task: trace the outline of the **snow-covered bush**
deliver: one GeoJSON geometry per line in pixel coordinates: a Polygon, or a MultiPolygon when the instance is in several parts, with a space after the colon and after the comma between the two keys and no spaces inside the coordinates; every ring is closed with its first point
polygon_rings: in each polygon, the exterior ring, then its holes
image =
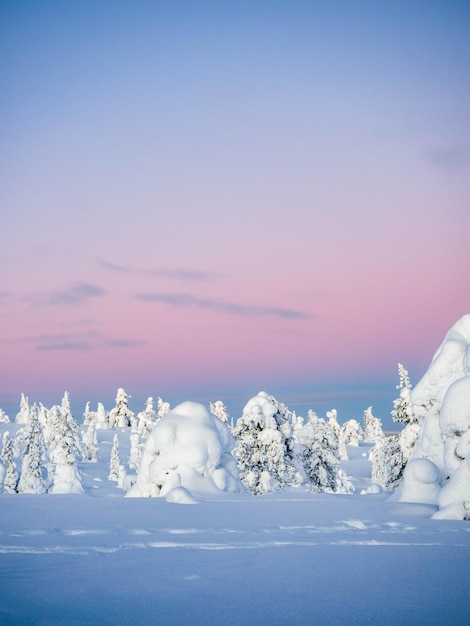
{"type": "Polygon", "coordinates": [[[254,495],[258,495],[292,486],[299,484],[300,480],[295,466],[294,453],[294,444],[290,414],[286,407],[265,392],[261,392],[256,396],[250,399],[244,408],[242,416],[233,429],[236,445],[234,452],[240,472],[240,476],[244,485],[248,491],[254,495]]]}
{"type": "Polygon", "coordinates": [[[162,496],[174,501],[172,494],[175,489],[184,488],[190,495],[202,497],[223,492],[236,492],[244,490],[238,476],[236,463],[231,453],[234,443],[228,428],[221,420],[210,414],[203,405],[191,402],[184,402],[165,415],[155,426],[147,440],[136,482],[127,495],[133,497],[162,496]]]}

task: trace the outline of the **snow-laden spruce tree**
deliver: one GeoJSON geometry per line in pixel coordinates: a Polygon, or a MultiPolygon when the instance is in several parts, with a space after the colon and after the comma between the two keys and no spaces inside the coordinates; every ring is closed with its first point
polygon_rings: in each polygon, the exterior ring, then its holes
{"type": "Polygon", "coordinates": [[[20,402],[20,410],[16,416],[16,423],[23,424],[28,424],[30,417],[30,409],[28,397],[22,392],[20,402]]]}
{"type": "Polygon", "coordinates": [[[83,432],[82,439],[82,444],[81,446],[83,461],[90,462],[98,462],[98,454],[96,426],[93,418],[89,423],[86,430],[83,432]]]}
{"type": "Polygon", "coordinates": [[[233,429],[236,445],[233,453],[237,461],[241,479],[246,489],[255,496],[297,485],[301,482],[295,466],[293,433],[288,409],[274,398],[265,392],[261,392],[256,396],[251,398],[244,408],[242,416],[237,422],[233,429]]]}
{"type": "Polygon", "coordinates": [[[119,445],[119,439],[116,433],[113,438],[113,444],[111,452],[110,459],[109,472],[108,479],[117,482],[119,478],[120,470],[119,445]]]}
{"type": "Polygon", "coordinates": [[[212,414],[217,417],[223,422],[232,430],[232,425],[230,419],[227,408],[221,400],[217,400],[217,401],[209,404],[209,409],[212,414]]]}
{"type": "Polygon", "coordinates": [[[336,492],[338,488],[339,448],[338,439],[330,425],[323,419],[318,417],[313,411],[309,410],[306,424],[297,432],[297,440],[301,447],[300,458],[307,483],[313,492],[336,492]]]}
{"type": "Polygon", "coordinates": [[[37,410],[29,411],[29,421],[24,427],[20,435],[23,448],[21,471],[17,489],[19,493],[45,493],[47,490],[47,471],[45,465],[46,456],[45,451],[45,444],[37,410]]]}
{"type": "Polygon", "coordinates": [[[111,428],[118,427],[120,428],[134,426],[135,414],[129,409],[128,404],[130,397],[123,388],[118,388],[116,399],[115,398],[116,405],[109,413],[108,421],[111,428]]]}
{"type": "Polygon", "coordinates": [[[328,421],[328,424],[333,431],[338,440],[339,452],[339,456],[340,460],[347,460],[348,458],[344,436],[343,430],[337,419],[337,412],[336,408],[326,412],[326,416],[328,421]]]}
{"type": "Polygon", "coordinates": [[[95,418],[96,429],[101,430],[107,430],[109,427],[108,419],[108,415],[102,402],[98,402],[95,418]]]}
{"type": "Polygon", "coordinates": [[[134,433],[130,435],[130,449],[128,463],[128,467],[137,471],[139,471],[143,452],[142,445],[139,440],[139,433],[134,433]]]}
{"type": "Polygon", "coordinates": [[[149,397],[146,401],[144,411],[139,412],[137,416],[138,423],[137,428],[137,432],[140,438],[147,438],[157,421],[157,414],[154,408],[154,402],[153,397],[149,397]]]}
{"type": "Polygon", "coordinates": [[[18,484],[19,477],[14,460],[12,439],[10,437],[9,431],[6,431],[3,436],[3,443],[0,458],[4,465],[5,469],[5,474],[3,484],[4,492],[9,493],[16,493],[18,484]]]}
{"type": "Polygon", "coordinates": [[[363,434],[364,442],[369,443],[374,443],[381,442],[385,436],[382,428],[382,424],[380,419],[375,417],[372,412],[372,405],[364,411],[364,425],[363,434]]]}
{"type": "Polygon", "coordinates": [[[350,419],[343,424],[342,429],[341,436],[344,442],[344,446],[350,445],[355,446],[359,446],[359,441],[363,441],[363,433],[360,423],[353,419],[350,419]]]}
{"type": "Polygon", "coordinates": [[[158,420],[162,419],[166,414],[170,412],[170,404],[167,402],[163,401],[161,397],[158,397],[157,402],[157,416],[158,420]]]}
{"type": "Polygon", "coordinates": [[[80,493],[84,492],[81,474],[78,469],[76,456],[79,451],[74,427],[68,417],[70,415],[68,403],[63,403],[61,407],[53,406],[48,413],[48,436],[49,476],[52,483],[49,489],[50,494],[80,493]]]}

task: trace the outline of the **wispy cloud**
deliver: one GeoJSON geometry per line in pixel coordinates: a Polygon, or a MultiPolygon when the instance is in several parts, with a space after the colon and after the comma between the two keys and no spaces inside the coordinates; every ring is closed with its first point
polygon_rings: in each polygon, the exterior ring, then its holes
{"type": "Polygon", "coordinates": [[[461,143],[445,147],[441,147],[431,152],[431,158],[434,164],[442,168],[449,170],[460,170],[470,168],[470,143],[461,143]]]}
{"type": "Polygon", "coordinates": [[[307,313],[293,309],[278,307],[270,307],[242,304],[228,301],[197,297],[189,294],[167,293],[142,293],[137,296],[139,300],[150,302],[159,302],[180,308],[193,308],[208,309],[232,315],[245,316],[273,317],[285,319],[308,319],[312,316],[307,313]]]}
{"type": "Polygon", "coordinates": [[[139,269],[112,263],[104,260],[99,259],[97,262],[103,269],[117,273],[148,276],[159,278],[167,278],[184,282],[207,282],[218,277],[217,273],[213,272],[192,270],[188,268],[179,268],[139,269]]]}
{"type": "Polygon", "coordinates": [[[144,342],[137,340],[108,338],[95,331],[77,333],[43,334],[24,338],[25,341],[33,344],[36,350],[41,351],[68,351],[83,352],[106,348],[116,349],[121,348],[125,349],[135,347],[143,344],[144,342]]]}
{"type": "Polygon", "coordinates": [[[91,298],[104,296],[107,292],[102,288],[85,282],[77,281],[68,288],[62,291],[50,292],[42,292],[34,294],[31,299],[36,303],[48,305],[61,306],[83,304],[91,298]]]}

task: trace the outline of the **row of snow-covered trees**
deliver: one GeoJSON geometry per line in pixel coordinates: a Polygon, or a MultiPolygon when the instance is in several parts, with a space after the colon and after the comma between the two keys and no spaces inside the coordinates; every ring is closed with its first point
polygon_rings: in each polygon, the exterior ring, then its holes
{"type": "MultiPolygon", "coordinates": [[[[393,418],[405,426],[400,434],[384,434],[379,418],[373,416],[371,406],[365,411],[363,427],[354,418],[340,425],[335,410],[328,411],[325,420],[309,410],[306,420],[263,391],[248,402],[237,422],[233,423],[222,400],[209,405],[211,413],[223,422],[233,438],[233,450],[242,483],[249,493],[257,495],[303,484],[315,491],[340,492],[345,493],[352,490],[352,485],[339,463],[347,458],[347,445],[358,445],[360,441],[371,444],[372,480],[384,489],[393,490],[401,480],[406,462],[410,457],[417,437],[417,422],[411,414],[409,395],[411,386],[406,370],[399,364],[400,396],[394,403],[393,418]]],[[[16,421],[23,426],[13,441],[8,433],[4,434],[0,468],[0,488],[9,493],[59,493],[84,491],[77,461],[94,462],[98,460],[98,431],[113,428],[130,429],[130,450],[126,468],[120,461],[118,436],[114,437],[110,460],[109,477],[123,487],[130,484],[131,479],[125,480],[127,474],[135,475],[139,470],[145,442],[153,428],[170,410],[169,404],[158,397],[156,410],[152,398],[147,399],[144,410],[136,414],[129,408],[129,395],[121,387],[117,393],[114,407],[108,413],[101,402],[94,412],[87,403],[80,427],[72,416],[68,394],[65,394],[61,404],[47,410],[42,404],[30,406],[27,397],[22,395],[16,421]]]]}

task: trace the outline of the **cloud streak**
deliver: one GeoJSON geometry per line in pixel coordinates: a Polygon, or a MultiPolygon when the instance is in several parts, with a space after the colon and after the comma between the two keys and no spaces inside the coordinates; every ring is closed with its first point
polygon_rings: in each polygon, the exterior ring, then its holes
{"type": "Polygon", "coordinates": [[[77,281],[71,285],[68,289],[61,291],[46,293],[43,292],[32,295],[31,299],[35,304],[39,304],[57,306],[66,306],[83,304],[90,299],[104,296],[108,293],[102,288],[85,282],[77,281]]]}
{"type": "Polygon", "coordinates": [[[215,278],[219,275],[215,272],[199,271],[186,268],[179,268],[175,269],[167,268],[161,268],[153,270],[133,268],[113,263],[99,259],[97,262],[100,267],[108,271],[125,274],[149,276],[157,278],[167,278],[183,282],[207,282],[215,278]]]}
{"type": "Polygon", "coordinates": [[[142,293],[137,296],[139,300],[147,302],[158,302],[179,308],[195,308],[212,310],[232,315],[241,316],[272,317],[286,319],[295,319],[299,320],[312,318],[310,314],[300,311],[292,309],[279,307],[268,307],[252,305],[247,305],[233,302],[197,297],[189,294],[167,293],[142,293]]]}
{"type": "Polygon", "coordinates": [[[97,332],[93,331],[92,332],[80,333],[44,334],[25,338],[25,341],[33,344],[35,349],[39,351],[61,351],[84,352],[106,348],[117,349],[126,349],[136,347],[143,344],[143,341],[128,339],[117,339],[104,336],[97,332]]]}

